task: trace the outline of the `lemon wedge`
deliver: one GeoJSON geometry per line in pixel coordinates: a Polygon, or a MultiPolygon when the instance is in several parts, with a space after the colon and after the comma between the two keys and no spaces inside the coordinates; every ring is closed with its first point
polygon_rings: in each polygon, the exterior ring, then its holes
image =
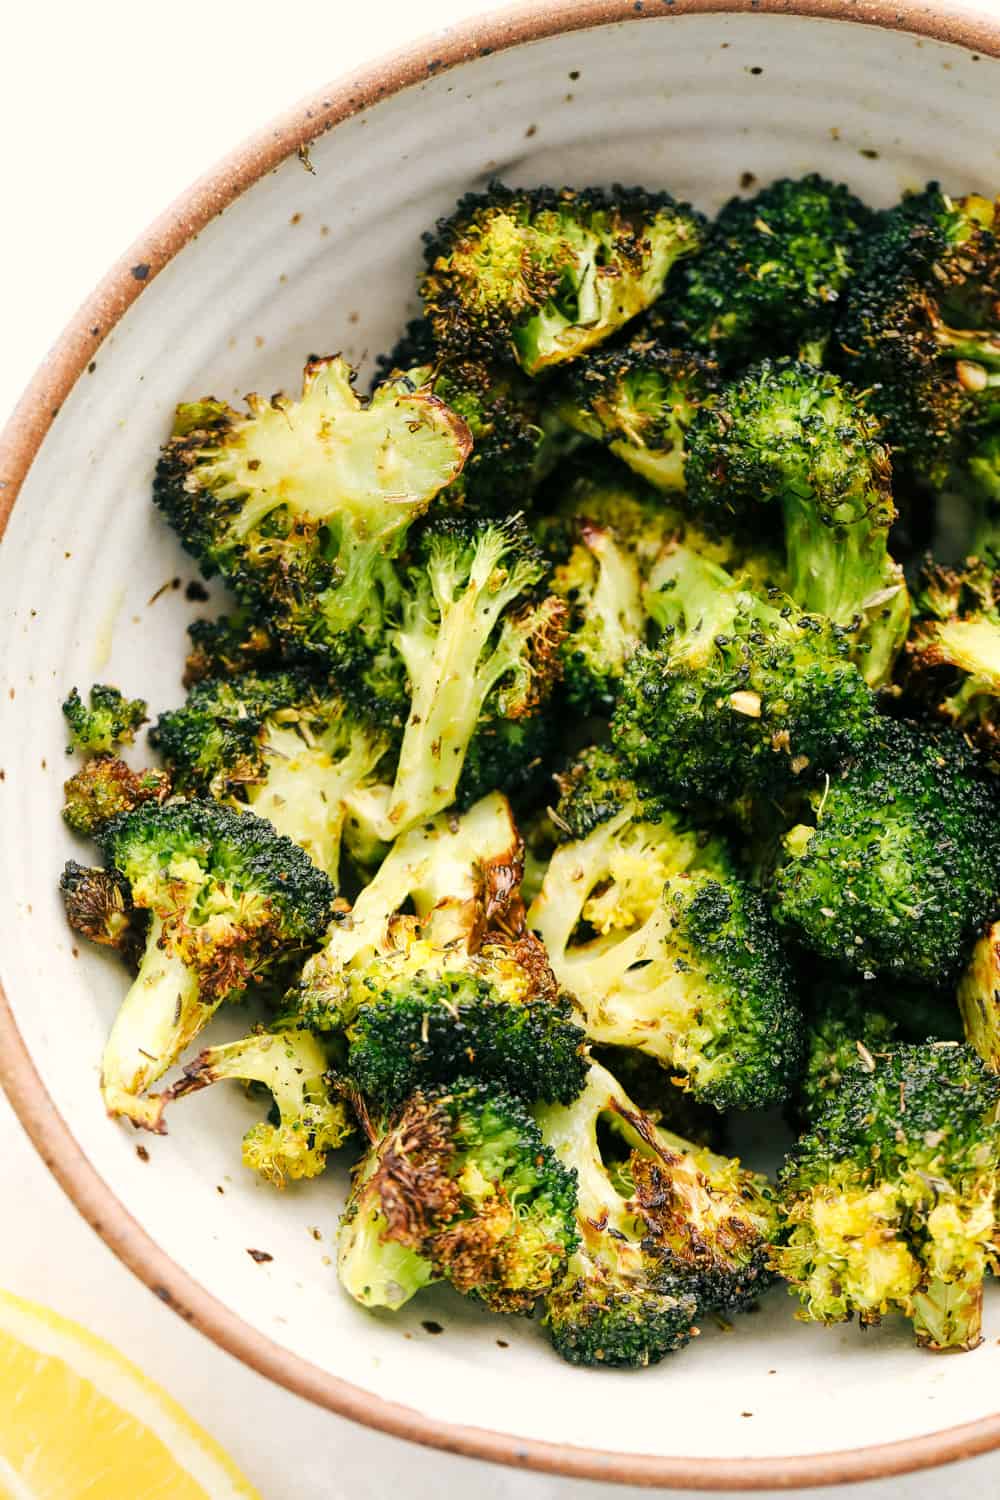
{"type": "Polygon", "coordinates": [[[0,1500],[261,1500],[259,1495],[220,1448],[175,1401],[107,1343],[49,1309],[0,1291],[0,1500]]]}

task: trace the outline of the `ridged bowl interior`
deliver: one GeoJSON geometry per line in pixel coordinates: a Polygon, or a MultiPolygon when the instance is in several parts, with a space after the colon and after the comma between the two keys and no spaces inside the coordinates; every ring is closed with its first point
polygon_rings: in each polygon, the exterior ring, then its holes
{"type": "MultiPolygon", "coordinates": [[[[169,1137],[144,1139],[105,1118],[97,1086],[101,1047],[125,986],[120,969],[97,952],[78,949],[64,923],[55,883],[65,858],[88,858],[57,816],[67,762],[59,702],[70,685],[108,679],[160,709],[178,701],[186,623],[212,608],[185,595],[197,573],[149,504],[151,471],[178,399],[296,388],[306,355],[340,350],[366,370],[415,308],[421,232],[464,191],[499,173],[508,183],[622,181],[667,187],[711,211],[745,182],[818,169],[881,205],[934,176],[956,191],[995,189],[999,154],[991,122],[1000,85],[997,61],[904,34],[818,20],[707,14],[578,31],[473,60],[407,88],[340,125],[310,148],[311,172],[294,156],[260,181],[186,246],[146,290],[101,347],[57,417],[18,499],[0,554],[0,589],[5,627],[0,684],[0,975],[30,1053],[54,1102],[99,1173],[162,1249],[252,1327],[333,1375],[438,1422],[468,1424],[523,1438],[657,1456],[779,1457],[907,1439],[994,1413],[1000,1384],[1000,1299],[989,1295],[983,1348],[950,1360],[916,1352],[904,1327],[892,1321],[876,1332],[799,1326],[782,1290],[727,1329],[708,1322],[690,1350],[643,1374],[594,1373],[560,1364],[536,1323],[492,1317],[445,1293],[426,1293],[397,1316],[368,1316],[340,1294],[331,1260],[345,1173],[280,1194],[250,1179],[239,1163],[239,1136],[260,1111],[236,1089],[219,1088],[175,1107],[169,1137]]],[[[215,1034],[236,1034],[241,1017],[229,1015],[215,1034]]]]}

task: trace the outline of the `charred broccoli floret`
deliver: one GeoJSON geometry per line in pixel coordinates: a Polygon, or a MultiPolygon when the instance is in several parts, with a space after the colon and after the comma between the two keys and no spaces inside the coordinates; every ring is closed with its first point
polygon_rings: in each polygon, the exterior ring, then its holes
{"type": "Polygon", "coordinates": [[[853,1072],[783,1167],[779,1180],[784,1225],[772,1261],[802,1304],[801,1317],[833,1324],[857,1316],[862,1325],[877,1324],[885,1313],[896,1308],[911,1320],[918,1343],[933,1350],[967,1350],[979,1344],[983,1278],[996,1261],[995,1207],[1000,1169],[1000,1084],[968,1046],[934,1042],[902,1047],[877,1059],[874,1069],[853,1072]]]}
{"type": "Polygon", "coordinates": [[[688,1341],[696,1317],[712,1310],[745,1308],[768,1285],[767,1246],[775,1224],[773,1197],[764,1179],[741,1168],[738,1161],[717,1156],[663,1129],[634,1104],[608,1070],[593,1064],[583,1094],[569,1107],[540,1107],[535,1112],[543,1137],[560,1161],[577,1175],[580,1244],[570,1257],[565,1276],[546,1298],[545,1322],[557,1351],[571,1363],[639,1366],[652,1363],[688,1341]]]}
{"type": "Polygon", "coordinates": [[[448,1089],[417,1091],[373,1138],[369,1152],[356,1169],[353,1189],[342,1219],[337,1267],[342,1285],[362,1306],[397,1309],[429,1282],[446,1279],[461,1292],[477,1296],[496,1312],[525,1313],[558,1281],[577,1239],[575,1181],[543,1140],[524,1103],[495,1085],[463,1081],[448,1089]]]}
{"type": "Polygon", "coordinates": [[[163,1100],[144,1094],[202,1029],[222,1001],[239,999],[291,952],[307,952],[321,941],[333,909],[331,884],[301,849],[249,812],[242,814],[212,803],[174,802],[163,805],[147,803],[108,822],[98,834],[109,870],[126,882],[131,906],[149,914],[145,946],[136,979],[125,998],[108,1039],[102,1065],[102,1093],[109,1112],[154,1130],[159,1128],[163,1100]]]}
{"type": "Polygon", "coordinates": [[[89,693],[89,706],[84,703],[77,688],[73,687],[61,708],[69,726],[70,742],[67,748],[70,754],[74,750],[90,754],[110,754],[121,744],[133,744],[136,731],[147,720],[147,703],[141,699],[127,700],[117,687],[96,683],[89,693]]]}
{"type": "Polygon", "coordinates": [[[664,809],[658,822],[649,821],[650,809],[627,804],[621,812],[598,823],[587,836],[560,844],[551,859],[541,891],[528,912],[528,926],[541,937],[559,983],[576,999],[588,1036],[598,1043],[634,1047],[658,1059],[700,1099],[720,1109],[765,1107],[786,1097],[802,1056],[801,1022],[784,957],[761,900],[731,872],[725,850],[664,809]]]}
{"type": "Polygon", "coordinates": [[[699,354],[665,347],[650,339],[637,338],[624,348],[601,350],[571,369],[555,408],[565,424],[601,443],[656,489],[669,492],[684,492],[685,435],[695,413],[718,386],[716,364],[699,354]]]}
{"type": "Polygon", "coordinates": [[[669,546],[650,576],[645,608],[664,634],[655,648],[637,651],[626,668],[612,725],[613,742],[624,759],[678,799],[727,803],[745,791],[779,793],[804,770],[831,767],[845,754],[859,750],[872,730],[875,713],[873,695],[851,660],[845,632],[821,616],[805,613],[775,590],[766,599],[745,588],[724,569],[682,546],[669,546]]]}
{"type": "Polygon", "coordinates": [[[930,701],[939,717],[952,724],[995,761],[1000,761],[1000,569],[971,558],[960,568],[929,567],[915,600],[917,620],[906,649],[912,682],[922,699],[930,701]]]}
{"type": "Polygon", "coordinates": [[[515,360],[530,375],[577,357],[603,341],[658,298],[672,265],[698,248],[703,233],[700,216],[665,193],[650,194],[638,189],[515,190],[493,181],[486,193],[466,195],[426,240],[426,270],[421,287],[426,313],[441,347],[463,354],[472,349],[502,361],[515,360]]]}
{"type": "Polygon", "coordinates": [[[345,920],[333,929],[326,949],[307,965],[294,1006],[300,1021],[323,1030],[345,1028],[348,1040],[347,1070],[362,1093],[381,1107],[396,1105],[418,1086],[447,1084],[467,1074],[497,1082],[528,1098],[569,1099],[580,1089],[585,1071],[584,1040],[567,998],[560,995],[542,947],[525,929],[519,887],[524,851],[505,799],[493,793],[460,818],[440,818],[400,838],[345,920]]]}
{"type": "Polygon", "coordinates": [[[208,680],[194,685],[183,707],[161,714],[150,739],[165,757],[178,791],[250,808],[304,848],[316,864],[337,884],[347,798],[373,782],[390,749],[390,737],[353,710],[344,697],[300,672],[285,671],[268,674],[248,673],[232,680],[208,680]]]}
{"type": "Polygon", "coordinates": [[[711,515],[749,515],[762,505],[779,504],[783,513],[788,593],[807,612],[823,615],[853,634],[862,671],[871,686],[886,682],[907,631],[910,604],[901,572],[888,553],[888,531],[896,515],[890,491],[890,459],[878,422],[860,397],[834,375],[800,363],[763,361],[726,386],[717,401],[698,411],[687,434],[687,487],[691,504],[711,515]]]}
{"type": "Polygon", "coordinates": [[[1000,828],[997,792],[959,736],[926,732],[903,722],[882,719],[865,749],[812,794],[815,824],[798,824],[783,838],[784,860],[773,877],[772,898],[777,921],[815,952],[863,972],[886,972],[941,985],[954,977],[966,958],[976,928],[991,915],[1000,893],[1000,828]]]}
{"type": "Polygon", "coordinates": [[[410,702],[392,790],[379,833],[388,840],[434,815],[454,802],[469,745],[481,721],[522,720],[541,712],[558,672],[566,606],[553,596],[538,598],[537,590],[547,574],[545,564],[520,518],[494,522],[450,518],[432,524],[423,535],[403,594],[401,623],[392,638],[409,680],[410,702]]]}
{"type": "Polygon", "coordinates": [[[329,1079],[330,1057],[321,1039],[302,1029],[277,1032],[259,1031],[236,1041],[206,1049],[184,1069],[183,1077],[162,1095],[166,1103],[225,1079],[266,1087],[273,1099],[278,1118],[253,1125],[243,1137],[242,1152],[243,1164],[280,1189],[289,1181],[315,1177],[324,1170],[328,1152],[337,1149],[353,1131],[344,1101],[332,1094],[329,1079]]]}
{"type": "Polygon", "coordinates": [[[962,465],[985,425],[1000,418],[1000,242],[997,237],[996,204],[976,194],[954,200],[932,182],[923,193],[909,197],[887,215],[867,245],[862,266],[849,289],[839,340],[846,370],[859,385],[872,390],[871,402],[885,422],[887,435],[908,469],[929,484],[940,487],[956,464],[962,465]]]}
{"type": "Polygon", "coordinates": [[[203,680],[235,677],[244,673],[266,671],[278,665],[280,654],[273,633],[247,607],[239,607],[215,620],[197,619],[187,628],[191,644],[186,658],[183,685],[188,688],[203,680]]]}
{"type": "Polygon", "coordinates": [[[668,314],[685,342],[708,350],[732,368],[767,355],[795,354],[819,362],[846,287],[858,262],[859,246],[874,216],[847,188],[812,174],[798,179],[780,179],[752,197],[730,199],[711,226],[700,254],[677,269],[675,298],[668,303],[668,314]]]}
{"type": "Polygon", "coordinates": [[[218,573],[294,652],[327,656],[337,635],[356,626],[381,629],[385,604],[396,592],[390,559],[400,551],[410,525],[460,473],[473,441],[464,422],[432,393],[382,386],[366,404],[353,392],[353,372],[340,357],[308,362],[301,399],[247,397],[247,416],[214,399],[181,405],[157,469],[153,497],[207,576],[218,573]]]}
{"type": "Polygon", "coordinates": [[[63,819],[75,832],[85,835],[93,835],[113,817],[149,801],[162,802],[171,792],[170,777],[164,772],[153,768],[134,771],[119,759],[108,753],[87,758],[82,768],[64,783],[63,819]]]}
{"type": "Polygon", "coordinates": [[[68,922],[71,928],[92,942],[115,949],[129,962],[143,946],[128,881],[116,871],[82,866],[74,861],[68,861],[60,879],[60,889],[68,922]]]}

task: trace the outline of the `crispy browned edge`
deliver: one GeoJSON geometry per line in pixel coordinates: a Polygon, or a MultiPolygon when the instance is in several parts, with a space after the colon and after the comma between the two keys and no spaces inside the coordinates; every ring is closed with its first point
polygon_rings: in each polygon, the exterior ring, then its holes
{"type": "MultiPolygon", "coordinates": [[[[283,1348],[246,1323],[184,1272],[142,1229],[87,1160],[42,1084],[0,985],[0,1081],[41,1157],[86,1220],[121,1259],[167,1306],[238,1359],[301,1397],[372,1428],[456,1454],[575,1477],[640,1485],[735,1491],[839,1484],[908,1472],[973,1456],[1000,1447],[1000,1414],[928,1436],[855,1450],[781,1458],[700,1459],[598,1451],[436,1421],[416,1410],[378,1399],[283,1348]]],[[[389,95],[466,61],[551,35],[616,22],[635,22],[701,13],[783,14],[854,22],[912,33],[1000,57],[1000,22],[950,0],[931,5],[914,0],[604,0],[534,0],[453,27],[441,39],[418,43],[313,95],[244,144],[177,199],[114,266],[70,323],[28,386],[0,438],[0,539],[28,469],[68,393],[110,330],[166,263],[212,219],[261,177],[335,125],[389,95]]]]}

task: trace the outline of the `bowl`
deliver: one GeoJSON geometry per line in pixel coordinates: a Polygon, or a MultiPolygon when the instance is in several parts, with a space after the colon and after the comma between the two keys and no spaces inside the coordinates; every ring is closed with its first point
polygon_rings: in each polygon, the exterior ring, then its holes
{"type": "Polygon", "coordinates": [[[344,1174],[279,1194],[241,1170],[237,1140],[256,1109],[236,1091],[211,1090],[174,1112],[170,1137],[142,1139],[105,1117],[97,1085],[102,1044],[124,989],[118,967],[75,945],[57,900],[56,872],[77,850],[56,814],[66,755],[59,703],[69,685],[107,679],[163,708],[178,699],[185,624],[212,605],[198,601],[194,571],[148,501],[153,464],[178,399],[294,387],[308,352],[340,350],[366,368],[413,311],[421,232],[463,192],[498,174],[511,183],[643,181],[713,209],[739,188],[816,168],[881,204],[935,176],[959,191],[995,189],[997,145],[988,125],[1000,87],[1000,19],[978,19],[953,4],[839,4],[834,0],[574,0],[556,7],[539,4],[467,25],[317,95],[235,154],[176,203],[108,275],[33,380],[0,444],[0,586],[5,628],[0,684],[0,1074],[26,1129],[80,1212],[162,1300],[240,1359],[310,1400],[388,1432],[466,1454],[580,1476],[692,1488],[750,1488],[839,1482],[914,1469],[1000,1446],[1000,1298],[988,1295],[985,1343],[977,1353],[946,1360],[917,1351],[901,1323],[868,1332],[800,1326],[780,1288],[730,1329],[707,1324],[691,1349],[644,1373],[585,1372],[559,1363],[536,1323],[492,1318],[445,1292],[426,1292],[396,1317],[367,1315],[341,1295],[331,1263],[344,1174]]]}

